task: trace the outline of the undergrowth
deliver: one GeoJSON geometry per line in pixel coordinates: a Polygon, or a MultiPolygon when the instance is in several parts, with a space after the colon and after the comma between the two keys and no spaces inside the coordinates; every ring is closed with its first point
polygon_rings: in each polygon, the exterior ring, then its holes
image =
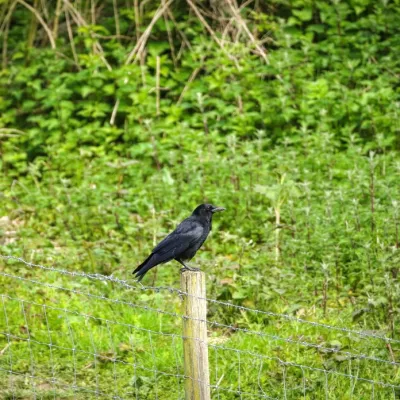
{"type": "MultiPolygon", "coordinates": [[[[70,270],[100,273],[130,281],[132,270],[175,225],[203,201],[228,209],[213,219],[213,233],[193,261],[207,273],[208,297],[261,310],[267,310],[398,339],[400,242],[399,235],[399,96],[398,91],[400,6],[397,1],[374,2],[363,0],[341,2],[305,1],[238,4],[241,13],[227,0],[216,9],[210,2],[174,1],[158,16],[156,2],[103,2],[102,6],[81,2],[3,2],[0,23],[2,62],[0,77],[0,234],[1,254],[70,270]]],[[[179,338],[157,334],[161,332],[181,335],[180,319],[124,307],[4,277],[0,329],[13,335],[0,338],[0,378],[3,398],[26,398],[34,391],[43,398],[90,398],[93,387],[115,396],[166,399],[183,397],[182,349],[179,338]],[[69,315],[64,309],[125,324],[117,325],[79,315],[69,315]],[[34,304],[25,310],[18,299],[34,304]],[[56,307],[45,315],[43,304],[56,307]],[[33,364],[37,380],[29,378],[33,364]],[[53,351],[41,343],[57,344],[53,351]],[[29,334],[39,343],[25,341],[29,334]],[[133,325],[153,332],[134,330],[133,325]]],[[[238,391],[290,398],[379,398],[399,396],[393,390],[332,373],[336,372],[394,384],[399,382],[398,367],[274,340],[271,334],[398,362],[400,346],[376,340],[350,340],[348,334],[270,318],[209,303],[209,320],[270,335],[265,337],[210,325],[210,343],[255,353],[271,359],[210,347],[211,378],[214,398],[234,399],[238,391]],[[276,360],[328,370],[331,374],[280,363],[276,360]]],[[[74,289],[80,289],[179,313],[180,298],[149,292],[130,292],[114,286],[72,280],[1,260],[0,272],[74,289]]],[[[171,263],[150,271],[144,284],[179,287],[179,265],[171,263]]]]}

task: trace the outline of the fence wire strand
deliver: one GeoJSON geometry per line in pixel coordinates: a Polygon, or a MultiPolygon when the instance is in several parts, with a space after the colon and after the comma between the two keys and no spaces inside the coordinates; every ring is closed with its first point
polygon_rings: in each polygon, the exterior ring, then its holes
{"type": "MultiPolygon", "coordinates": [[[[396,361],[391,350],[387,359],[362,352],[349,351],[338,346],[329,346],[294,336],[284,337],[277,334],[210,319],[196,319],[177,312],[170,308],[166,310],[148,305],[115,298],[105,293],[94,293],[81,289],[87,282],[68,281],[68,287],[63,286],[57,278],[57,284],[48,282],[48,273],[54,273],[58,276],[73,277],[115,284],[126,291],[117,293],[122,295],[133,290],[158,292],[165,291],[174,299],[190,295],[178,289],[135,284],[110,276],[68,270],[31,263],[17,257],[0,255],[3,260],[20,262],[33,269],[45,271],[44,281],[0,270],[0,276],[8,280],[25,283],[41,290],[45,288],[64,293],[76,303],[83,297],[94,305],[107,304],[109,309],[113,310],[114,320],[93,307],[87,313],[47,303],[55,301],[43,296],[43,303],[8,294],[5,287],[1,295],[3,320],[0,336],[4,338],[5,347],[0,352],[0,382],[4,383],[1,372],[8,376],[8,390],[14,397],[18,390],[16,379],[23,377],[33,398],[41,398],[45,381],[51,389],[50,397],[57,399],[59,389],[69,390],[76,399],[82,393],[98,397],[118,399],[135,397],[140,398],[147,379],[152,379],[152,398],[163,400],[163,379],[174,379],[177,389],[177,398],[183,398],[181,388],[185,379],[197,380],[184,374],[179,343],[187,339],[198,341],[207,345],[213,355],[213,378],[211,383],[207,383],[216,399],[225,399],[234,396],[239,398],[290,399],[293,391],[306,400],[308,390],[307,373],[321,374],[321,383],[327,400],[332,389],[330,378],[348,380],[352,397],[359,384],[369,385],[372,399],[376,398],[378,387],[390,390],[395,398],[400,385],[383,379],[373,379],[361,373],[361,362],[374,363],[376,367],[391,368],[388,373],[396,376],[400,362],[396,361]],[[288,346],[288,355],[268,355],[258,351],[221,344],[235,335],[243,335],[244,342],[250,336],[268,341],[263,343],[277,342],[281,346],[288,346]],[[292,345],[297,346],[297,351],[315,350],[324,360],[336,354],[342,363],[348,362],[348,371],[337,370],[332,367],[315,365],[315,360],[308,365],[287,359],[292,345]],[[177,333],[173,330],[186,318],[207,323],[210,332],[226,330],[225,338],[220,342],[212,337],[207,341],[177,333]],[[280,397],[269,394],[266,366],[275,364],[280,368],[281,382],[280,397]],[[164,326],[160,318],[158,331],[141,326],[139,318],[134,318],[141,313],[150,319],[165,316],[171,323],[164,326]],[[128,368],[133,376],[128,391],[121,389],[120,380],[121,368],[128,368]],[[118,333],[127,340],[132,360],[128,361],[121,356],[121,344],[115,340],[118,333]],[[41,309],[44,338],[39,338],[35,323],[36,314],[32,314],[32,310],[41,309]],[[68,361],[69,381],[58,376],[63,353],[68,361]],[[256,375],[250,391],[245,369],[247,362],[252,362],[256,375]],[[108,391],[103,388],[104,365],[111,363],[109,373],[112,384],[108,391]],[[137,311],[128,323],[117,310],[116,306],[137,311]],[[38,358],[44,352],[48,352],[49,362],[48,372],[44,374],[38,358]],[[82,368],[93,375],[93,385],[88,387],[82,376],[82,368]],[[12,305],[18,306],[22,315],[22,325],[18,326],[18,313],[10,314],[12,305]],[[19,358],[18,346],[26,345],[26,361],[19,358]],[[298,370],[295,387],[290,385],[294,378],[289,373],[290,367],[298,370]],[[82,333],[77,327],[87,334],[89,350],[82,343],[82,333]],[[170,339],[170,345],[160,344],[160,337],[170,339]],[[51,313],[56,313],[57,319],[51,319],[51,313]],[[20,367],[21,363],[27,366],[23,372],[20,367]],[[165,356],[169,366],[165,371],[165,356]],[[83,360],[91,361],[82,367],[83,360]],[[233,372],[233,381],[227,378],[233,372]],[[94,337],[94,331],[99,332],[98,337],[94,337]],[[60,325],[65,324],[65,333],[60,325]],[[62,340],[68,340],[68,346],[62,340]]],[[[298,318],[290,315],[249,308],[210,298],[199,298],[220,307],[229,307],[241,313],[252,313],[333,332],[340,332],[364,341],[373,340],[383,341],[384,347],[399,344],[400,340],[380,335],[298,318]]]]}
{"type": "MultiPolygon", "coordinates": [[[[80,271],[70,271],[28,262],[21,258],[13,256],[8,256],[0,255],[0,258],[7,260],[12,260],[21,262],[27,266],[36,268],[65,275],[90,279],[105,282],[110,282],[115,283],[127,289],[147,291],[145,290],[150,290],[155,292],[166,291],[170,293],[175,293],[181,296],[190,294],[175,288],[160,286],[146,286],[138,282],[134,282],[135,285],[126,280],[122,280],[111,275],[104,275],[96,273],[87,273],[80,271]]],[[[208,298],[203,298],[199,297],[199,299],[212,303],[233,308],[244,311],[252,312],[268,316],[286,319],[291,321],[328,329],[333,330],[341,331],[345,333],[357,335],[362,337],[379,339],[388,342],[400,344],[400,340],[380,335],[370,332],[366,332],[354,330],[344,327],[322,323],[314,321],[310,321],[292,316],[287,314],[255,309],[239,305],[236,305],[229,302],[208,298]]]]}
{"type": "MultiPolygon", "coordinates": [[[[64,287],[50,284],[31,279],[0,272],[0,276],[4,276],[6,277],[42,285],[53,289],[69,291],[76,294],[84,295],[88,297],[95,298],[118,304],[120,304],[161,314],[164,314],[176,318],[183,318],[183,317],[198,321],[205,322],[209,325],[218,327],[268,338],[272,340],[290,343],[312,348],[329,353],[339,353],[353,359],[363,359],[393,365],[400,365],[400,363],[392,360],[387,360],[377,357],[369,356],[365,354],[356,354],[333,347],[327,347],[321,344],[316,344],[290,338],[283,338],[277,335],[273,335],[266,333],[252,330],[209,320],[202,320],[185,316],[184,315],[155,308],[148,306],[136,304],[126,301],[108,298],[104,295],[98,295],[73,289],[65,288],[64,287]]],[[[181,296],[184,293],[180,292],[181,296]]]]}

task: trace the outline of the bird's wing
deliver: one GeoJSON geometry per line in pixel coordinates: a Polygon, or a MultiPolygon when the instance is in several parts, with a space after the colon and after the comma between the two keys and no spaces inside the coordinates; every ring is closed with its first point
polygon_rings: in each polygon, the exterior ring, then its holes
{"type": "Polygon", "coordinates": [[[141,280],[148,270],[156,266],[156,265],[164,263],[178,257],[194,244],[200,240],[204,234],[204,228],[202,224],[195,220],[189,217],[180,224],[176,229],[156,246],[148,258],[133,271],[138,279],[141,280]]]}
{"type": "Polygon", "coordinates": [[[204,228],[198,222],[186,219],[170,234],[164,239],[153,249],[152,253],[157,254],[159,259],[164,258],[169,260],[174,258],[186,250],[195,242],[200,239],[204,232],[204,228]]]}

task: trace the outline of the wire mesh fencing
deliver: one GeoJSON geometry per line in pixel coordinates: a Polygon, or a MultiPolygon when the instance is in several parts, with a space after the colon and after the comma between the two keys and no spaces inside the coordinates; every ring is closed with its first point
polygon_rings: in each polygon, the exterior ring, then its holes
{"type": "MultiPolygon", "coordinates": [[[[182,321],[188,317],[182,313],[181,300],[189,294],[177,288],[144,286],[110,276],[65,270],[31,263],[19,258],[2,256],[4,262],[0,267],[1,284],[0,325],[0,398],[88,399],[101,398],[126,399],[185,399],[184,381],[193,377],[185,375],[183,349],[182,321]]],[[[356,330],[341,326],[335,326],[294,316],[249,308],[214,299],[204,298],[208,305],[207,323],[211,398],[216,399],[397,399],[400,395],[400,373],[399,369],[400,341],[375,331],[356,330]]]]}

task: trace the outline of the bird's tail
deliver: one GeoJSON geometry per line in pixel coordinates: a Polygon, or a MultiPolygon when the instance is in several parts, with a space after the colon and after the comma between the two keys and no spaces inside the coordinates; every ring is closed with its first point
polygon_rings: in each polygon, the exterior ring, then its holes
{"type": "Polygon", "coordinates": [[[143,278],[147,271],[154,267],[155,265],[152,261],[153,254],[151,254],[148,258],[133,271],[133,273],[137,279],[138,282],[140,282],[143,278]]]}

